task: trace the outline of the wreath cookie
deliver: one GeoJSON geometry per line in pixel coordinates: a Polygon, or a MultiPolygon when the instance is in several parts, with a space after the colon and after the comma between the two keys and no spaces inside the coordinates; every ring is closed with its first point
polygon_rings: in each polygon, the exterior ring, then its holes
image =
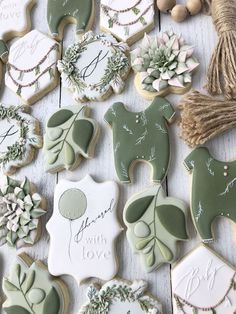
{"type": "Polygon", "coordinates": [[[0,163],[2,170],[6,175],[10,175],[14,173],[18,167],[22,167],[30,163],[34,156],[34,148],[41,148],[42,144],[42,139],[39,133],[39,122],[34,118],[30,115],[24,112],[22,107],[13,107],[15,106],[6,107],[2,104],[0,104],[0,163]]]}
{"type": "Polygon", "coordinates": [[[69,47],[66,51],[62,60],[58,62],[58,68],[61,73],[62,81],[62,85],[73,93],[75,100],[83,102],[85,101],[92,100],[102,101],[109,97],[113,92],[118,94],[122,92],[125,84],[124,81],[128,76],[130,69],[129,59],[126,55],[129,51],[128,45],[123,43],[118,43],[112,35],[106,34],[102,34],[96,35],[90,31],[85,34],[80,41],[69,47]]]}

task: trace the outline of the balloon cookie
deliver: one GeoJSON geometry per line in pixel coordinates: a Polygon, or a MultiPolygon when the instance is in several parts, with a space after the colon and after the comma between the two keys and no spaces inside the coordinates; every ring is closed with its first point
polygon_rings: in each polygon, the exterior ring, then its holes
{"type": "Polygon", "coordinates": [[[117,280],[115,279],[103,285],[99,291],[96,286],[90,286],[87,294],[89,301],[82,308],[79,312],[79,314],[102,313],[113,314],[117,313],[138,314],[142,314],[146,313],[153,314],[162,314],[162,306],[159,301],[155,299],[149,294],[145,294],[147,287],[147,283],[141,280],[137,280],[132,283],[122,280],[117,280]]]}
{"type": "Polygon", "coordinates": [[[126,54],[129,52],[129,48],[127,44],[117,42],[114,37],[108,34],[102,34],[96,35],[90,31],[85,34],[82,39],[67,49],[62,60],[58,62],[58,68],[61,73],[63,87],[69,89],[73,94],[76,101],[85,102],[83,101],[93,100],[102,101],[109,97],[113,92],[117,94],[121,93],[124,88],[124,81],[128,76],[130,69],[129,59],[126,54]]]}
{"type": "Polygon", "coordinates": [[[24,253],[18,256],[17,260],[10,270],[10,274],[3,279],[3,290],[6,296],[6,300],[3,304],[3,309],[5,313],[10,314],[68,314],[69,293],[66,286],[62,280],[51,276],[46,267],[41,261],[34,261],[27,255],[24,253]]]}
{"type": "Polygon", "coordinates": [[[37,101],[56,87],[58,83],[59,79],[57,68],[57,62],[60,56],[60,45],[55,41],[46,36],[37,30],[33,30],[22,38],[15,42],[10,49],[5,80],[5,85],[19,96],[24,104],[30,105],[37,101]]]}
{"type": "Polygon", "coordinates": [[[172,279],[173,313],[177,314],[181,313],[186,314],[198,313],[231,314],[236,312],[236,292],[235,288],[236,284],[236,272],[235,268],[218,256],[206,246],[201,245],[186,256],[176,265],[172,271],[172,279]]]}
{"type": "Polygon", "coordinates": [[[139,161],[144,161],[150,164],[153,170],[152,178],[154,182],[159,182],[163,181],[167,173],[170,157],[170,148],[167,124],[172,122],[175,112],[170,103],[166,100],[157,96],[148,108],[141,112],[131,112],[126,109],[123,103],[116,103],[105,113],[105,121],[112,127],[113,133],[113,146],[116,172],[119,179],[122,183],[131,183],[130,174],[131,165],[139,161]]]}
{"type": "Polygon", "coordinates": [[[44,145],[45,165],[46,171],[54,173],[61,171],[64,169],[73,170],[78,166],[81,160],[81,157],[88,158],[92,158],[99,133],[99,126],[95,120],[87,118],[89,112],[89,108],[85,106],[73,105],[75,106],[70,106],[64,107],[53,114],[49,119],[46,126],[46,133],[44,137],[44,145]]]}
{"type": "Polygon", "coordinates": [[[53,214],[47,225],[47,229],[50,235],[50,247],[48,260],[50,273],[57,275],[68,274],[73,276],[79,283],[87,278],[94,277],[104,280],[110,280],[116,275],[118,267],[116,258],[115,245],[115,240],[122,230],[117,220],[116,208],[119,194],[117,185],[112,181],[101,183],[96,183],[88,174],[84,179],[78,182],[72,182],[65,180],[61,180],[55,189],[54,206],[53,214]]]}
{"type": "Polygon", "coordinates": [[[128,228],[127,233],[127,237],[132,250],[136,253],[140,254],[143,268],[148,272],[150,272],[154,270],[164,263],[171,263],[175,261],[178,256],[177,251],[176,242],[188,240],[188,237],[186,229],[186,218],[188,209],[185,203],[178,199],[170,197],[166,197],[164,190],[159,184],[150,188],[130,198],[126,204],[123,215],[125,224],[128,228]]]}
{"type": "Polygon", "coordinates": [[[110,32],[119,40],[126,42],[130,45],[142,38],[144,34],[150,31],[154,28],[154,0],[134,0],[136,1],[128,0],[124,1],[114,0],[113,1],[107,0],[102,0],[101,5],[100,26],[102,31],[110,32]]]}
{"type": "Polygon", "coordinates": [[[51,34],[54,38],[58,40],[62,40],[63,36],[63,31],[66,24],[71,23],[76,24],[76,34],[80,35],[87,31],[91,29],[93,23],[95,11],[94,5],[94,0],[48,0],[47,9],[47,17],[49,29],[51,34]]]}
{"type": "Polygon", "coordinates": [[[27,178],[21,182],[8,177],[7,176],[6,184],[0,187],[0,244],[1,246],[7,243],[9,246],[19,248],[26,246],[35,244],[41,235],[41,219],[40,217],[46,214],[45,206],[45,202],[39,194],[34,192],[36,189],[27,178]]]}
{"type": "Polygon", "coordinates": [[[0,58],[4,61],[6,61],[8,53],[8,49],[5,42],[17,36],[24,36],[30,30],[31,26],[30,16],[30,12],[32,8],[35,3],[35,0],[1,0],[0,5],[0,58]]]}
{"type": "Polygon", "coordinates": [[[41,148],[42,144],[42,139],[39,133],[39,122],[34,118],[30,115],[23,111],[25,109],[21,107],[16,107],[12,106],[8,107],[0,103],[0,165],[2,170],[5,174],[10,175],[15,172],[18,168],[28,164],[31,162],[34,156],[34,148],[41,148]]]}
{"type": "Polygon", "coordinates": [[[230,219],[236,223],[236,161],[226,162],[218,161],[212,157],[207,148],[203,147],[199,147],[192,151],[188,157],[185,160],[184,164],[189,172],[192,173],[191,211],[193,220],[196,228],[203,242],[210,242],[214,240],[212,229],[213,224],[216,218],[223,216],[230,219]]]}

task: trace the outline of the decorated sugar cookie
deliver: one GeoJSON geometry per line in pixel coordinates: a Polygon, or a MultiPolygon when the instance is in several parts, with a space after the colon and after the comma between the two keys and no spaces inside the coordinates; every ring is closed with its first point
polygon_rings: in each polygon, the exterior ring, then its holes
{"type": "Polygon", "coordinates": [[[137,280],[132,283],[122,280],[117,280],[115,279],[103,285],[99,291],[96,286],[90,286],[87,294],[89,301],[83,306],[79,312],[79,314],[103,313],[116,314],[120,313],[135,314],[142,314],[146,313],[153,314],[162,314],[162,307],[160,303],[149,294],[145,294],[147,287],[147,283],[141,280],[137,280]]]}
{"type": "Polygon", "coordinates": [[[152,271],[164,263],[171,263],[175,261],[178,256],[177,251],[176,242],[182,240],[180,241],[188,240],[188,237],[186,229],[186,218],[188,209],[185,203],[178,199],[170,197],[166,197],[165,193],[161,185],[156,185],[130,198],[125,206],[123,215],[125,223],[128,229],[127,232],[127,237],[130,245],[134,253],[140,254],[143,268],[148,272],[152,271]]]}
{"type": "Polygon", "coordinates": [[[44,137],[44,143],[45,167],[46,171],[55,173],[64,169],[73,170],[79,165],[82,157],[87,158],[92,158],[99,133],[99,127],[96,121],[88,118],[89,108],[85,106],[76,105],[64,107],[55,112],[49,119],[46,126],[46,133],[44,137]]]}
{"type": "Polygon", "coordinates": [[[104,117],[106,122],[112,127],[113,133],[113,146],[116,172],[120,181],[124,183],[131,183],[130,174],[131,166],[138,161],[146,161],[153,169],[152,176],[153,182],[161,182],[165,178],[168,168],[170,156],[170,148],[167,124],[172,122],[175,112],[170,103],[163,98],[156,97],[148,108],[141,112],[132,112],[127,110],[123,103],[115,103],[107,112],[104,117]]]}
{"type": "Polygon", "coordinates": [[[94,17],[94,0],[48,0],[47,9],[47,17],[49,29],[51,34],[54,38],[58,40],[62,40],[64,27],[66,24],[71,23],[76,24],[76,34],[79,35],[91,29],[93,23],[94,17]]]}
{"type": "Polygon", "coordinates": [[[82,39],[67,49],[62,60],[58,62],[58,68],[61,73],[62,81],[62,85],[73,93],[75,100],[79,101],[98,100],[104,100],[109,97],[112,92],[119,94],[124,88],[124,81],[129,74],[130,66],[128,57],[126,55],[129,50],[128,44],[118,43],[112,35],[106,34],[102,34],[96,35],[90,31],[85,34],[82,39]]]}
{"type": "Polygon", "coordinates": [[[0,58],[4,61],[6,61],[8,53],[8,49],[5,42],[17,36],[23,36],[29,31],[31,27],[30,14],[31,9],[35,3],[35,0],[1,0],[0,5],[0,58]]]}
{"type": "Polygon", "coordinates": [[[46,213],[45,206],[45,202],[39,194],[35,192],[35,188],[27,178],[21,182],[8,177],[6,184],[0,187],[0,246],[7,244],[12,247],[20,248],[24,246],[33,245],[39,238],[41,234],[41,221],[40,217],[46,213]]]}
{"type": "Polygon", "coordinates": [[[49,273],[45,265],[40,261],[34,261],[27,255],[25,253],[18,255],[16,263],[11,267],[10,274],[3,279],[3,290],[6,296],[6,300],[3,304],[3,309],[5,313],[10,314],[68,314],[68,310],[69,296],[67,288],[63,281],[60,279],[52,277],[49,273]]]}
{"type": "Polygon", "coordinates": [[[184,40],[182,37],[175,34],[171,31],[165,32],[159,37],[152,38],[147,35],[146,34],[143,40],[142,45],[131,52],[131,65],[136,74],[135,83],[136,88],[143,97],[149,100],[153,99],[156,96],[165,96],[171,93],[180,94],[184,94],[191,88],[193,72],[198,66],[199,64],[193,55],[194,47],[186,45],[184,40]]]}
{"type": "Polygon", "coordinates": [[[130,45],[136,41],[143,37],[144,33],[151,31],[154,27],[154,0],[130,0],[126,1],[112,0],[102,0],[101,5],[100,26],[102,31],[106,31],[110,32],[119,40],[126,42],[130,45]]]}
{"type": "Polygon", "coordinates": [[[72,182],[65,180],[61,180],[55,189],[54,204],[54,211],[52,216],[47,225],[47,229],[50,235],[50,247],[48,260],[50,273],[57,275],[68,274],[73,276],[79,283],[87,278],[94,277],[104,280],[110,280],[116,275],[118,266],[117,264],[115,248],[115,240],[120,233],[121,229],[117,220],[116,208],[119,194],[117,185],[112,181],[101,183],[96,183],[88,174],[84,179],[78,182],[72,182]]]}
{"type": "Polygon", "coordinates": [[[206,246],[201,245],[186,256],[176,265],[172,271],[172,279],[173,313],[177,314],[181,313],[186,314],[200,313],[229,314],[235,313],[236,309],[236,292],[235,288],[236,284],[236,271],[234,267],[229,264],[222,258],[218,256],[206,246]]]}
{"type": "Polygon", "coordinates": [[[42,139],[39,133],[39,122],[34,118],[30,115],[23,111],[25,109],[21,107],[16,107],[12,106],[8,107],[0,103],[0,165],[2,170],[5,174],[10,175],[15,172],[18,168],[28,164],[31,162],[34,156],[34,148],[41,148],[42,144],[42,139]]]}
{"type": "Polygon", "coordinates": [[[60,56],[60,45],[55,41],[46,36],[37,30],[33,30],[22,38],[15,42],[10,49],[5,80],[5,85],[18,95],[25,104],[30,105],[37,101],[57,86],[59,77],[57,69],[57,62],[60,56]]]}
{"type": "Polygon", "coordinates": [[[216,160],[212,157],[207,148],[203,147],[199,147],[192,151],[188,157],[185,160],[184,164],[189,172],[192,173],[192,184],[191,209],[192,217],[196,228],[203,242],[210,242],[214,240],[212,231],[212,227],[217,217],[223,216],[230,219],[236,223],[236,161],[226,162],[216,160]]]}

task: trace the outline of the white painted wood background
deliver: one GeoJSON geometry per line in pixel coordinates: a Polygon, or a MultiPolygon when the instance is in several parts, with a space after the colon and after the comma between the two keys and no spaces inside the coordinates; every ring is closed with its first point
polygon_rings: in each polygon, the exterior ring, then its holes
{"type": "MultiPolygon", "coordinates": [[[[97,146],[95,158],[89,161],[83,161],[78,169],[73,172],[63,172],[58,175],[46,174],[43,169],[43,158],[41,150],[34,162],[16,173],[16,178],[23,179],[25,175],[38,186],[38,191],[47,198],[48,213],[44,223],[50,218],[52,212],[54,187],[57,179],[65,178],[73,180],[81,180],[88,172],[98,181],[116,179],[112,153],[112,133],[103,120],[104,113],[116,101],[123,101],[131,111],[139,111],[146,108],[149,104],[137,94],[133,84],[134,76],[132,72],[127,82],[125,90],[121,95],[114,95],[104,102],[92,102],[87,104],[92,108],[91,114],[100,124],[102,132],[97,146]]],[[[182,33],[188,43],[195,46],[195,53],[201,63],[198,73],[194,76],[194,88],[201,89],[205,82],[205,76],[210,57],[216,44],[217,38],[212,22],[211,17],[200,15],[192,18],[181,24],[174,23],[168,15],[159,15],[156,10],[155,30],[151,33],[157,35],[160,31],[164,31],[172,27],[175,32],[182,33]]],[[[165,314],[172,314],[171,293],[171,269],[169,265],[163,266],[154,272],[147,274],[141,268],[138,256],[133,255],[123,232],[117,242],[117,250],[120,268],[117,276],[130,280],[137,279],[148,280],[150,292],[160,300],[165,314]]],[[[182,199],[189,203],[190,189],[190,178],[183,166],[183,161],[190,151],[179,137],[179,129],[176,123],[170,127],[170,135],[172,146],[172,160],[166,183],[168,194],[182,199]]],[[[32,106],[32,114],[40,120],[43,133],[46,120],[58,107],[72,105],[73,101],[70,93],[58,86],[54,91],[32,106]]],[[[229,221],[222,219],[215,229],[217,241],[212,247],[220,253],[234,265],[236,265],[236,249],[232,234],[232,227],[229,221]]],[[[148,165],[140,164],[135,167],[134,183],[127,185],[120,185],[119,217],[121,222],[122,213],[125,202],[132,194],[140,191],[150,185],[150,169],[148,165]]],[[[210,142],[208,146],[215,157],[222,160],[236,159],[236,129],[210,142]]],[[[70,314],[76,314],[86,298],[86,292],[87,284],[78,287],[74,279],[68,276],[62,277],[68,285],[70,294],[70,314]]],[[[32,27],[48,34],[46,16],[46,0],[38,0],[36,5],[32,11],[32,27]]],[[[49,237],[44,227],[42,239],[34,246],[25,250],[32,257],[47,263],[49,237]]],[[[16,251],[5,246],[0,250],[0,278],[8,273],[9,268],[15,257],[16,251]]],[[[187,243],[180,243],[180,257],[198,244],[199,240],[193,230],[193,224],[189,223],[192,239],[187,243]]],[[[3,103],[16,105],[20,104],[18,98],[2,84],[0,96],[3,103]]],[[[75,26],[68,26],[66,30],[63,49],[74,42],[75,26]]],[[[97,1],[96,10],[97,14],[94,29],[99,30],[99,1],[97,1]]],[[[176,108],[180,98],[179,96],[169,96],[168,98],[176,108]]]]}

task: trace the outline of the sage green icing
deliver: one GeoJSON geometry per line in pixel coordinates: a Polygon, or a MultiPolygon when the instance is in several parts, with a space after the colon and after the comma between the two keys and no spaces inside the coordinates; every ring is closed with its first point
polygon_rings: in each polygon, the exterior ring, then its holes
{"type": "Polygon", "coordinates": [[[48,136],[50,140],[54,141],[58,139],[62,135],[63,131],[64,130],[58,127],[56,127],[54,128],[48,129],[48,136]]]}
{"type": "Polygon", "coordinates": [[[72,135],[74,141],[81,149],[87,153],[87,149],[88,149],[91,138],[93,137],[94,129],[92,124],[86,120],[80,119],[82,120],[75,121],[75,123],[72,135]],[[84,136],[78,136],[83,133],[84,133],[84,136]],[[86,133],[83,131],[86,130],[86,133]]]}
{"type": "Polygon", "coordinates": [[[33,288],[35,289],[30,289],[32,290],[28,293],[28,297],[29,301],[33,304],[37,304],[41,303],[44,299],[45,298],[45,294],[44,290],[43,290],[39,288],[33,288]]]}
{"type": "Polygon", "coordinates": [[[113,144],[115,164],[117,175],[121,182],[130,182],[130,176],[129,171],[132,163],[136,161],[146,161],[153,167],[153,182],[162,182],[167,173],[170,157],[170,148],[167,122],[171,122],[175,112],[173,108],[169,102],[163,98],[156,97],[148,108],[141,112],[130,112],[125,108],[123,103],[116,103],[109,109],[105,115],[105,120],[112,126],[113,132],[113,144]]]}
{"type": "Polygon", "coordinates": [[[191,213],[195,226],[203,242],[208,242],[213,240],[212,225],[216,217],[223,216],[230,219],[236,223],[236,161],[226,162],[216,160],[212,157],[207,148],[203,147],[199,147],[192,151],[188,157],[186,158],[184,163],[186,167],[192,174],[191,213]]]}
{"type": "Polygon", "coordinates": [[[8,48],[6,44],[3,40],[0,40],[0,58],[4,61],[9,52],[8,48]]]}
{"type": "Polygon", "coordinates": [[[59,211],[63,217],[68,218],[66,219],[74,220],[79,218],[84,215],[85,212],[87,208],[87,199],[85,195],[81,190],[77,189],[69,189],[64,192],[60,198],[59,203],[59,211]]]}
{"type": "Polygon", "coordinates": [[[73,116],[73,112],[67,109],[61,109],[52,115],[47,124],[48,127],[51,128],[59,126],[66,122],[73,116]]]}
{"type": "Polygon", "coordinates": [[[43,313],[46,314],[48,313],[53,314],[58,314],[58,312],[60,309],[60,301],[59,296],[55,288],[53,287],[52,287],[47,297],[46,298],[43,308],[43,313]]]}
{"type": "Polygon", "coordinates": [[[180,200],[170,197],[166,197],[165,193],[160,184],[150,188],[132,197],[125,206],[123,216],[125,225],[127,226],[127,234],[128,241],[134,253],[138,253],[141,258],[143,268],[148,272],[150,272],[156,269],[164,263],[174,263],[178,257],[178,252],[176,246],[176,242],[180,240],[187,240],[186,222],[187,208],[185,204],[180,200]],[[140,212],[140,207],[143,210],[140,212]]]}
{"type": "Polygon", "coordinates": [[[23,308],[19,306],[12,306],[8,308],[6,308],[4,309],[6,313],[7,314],[30,314],[32,313],[23,308]]]}

